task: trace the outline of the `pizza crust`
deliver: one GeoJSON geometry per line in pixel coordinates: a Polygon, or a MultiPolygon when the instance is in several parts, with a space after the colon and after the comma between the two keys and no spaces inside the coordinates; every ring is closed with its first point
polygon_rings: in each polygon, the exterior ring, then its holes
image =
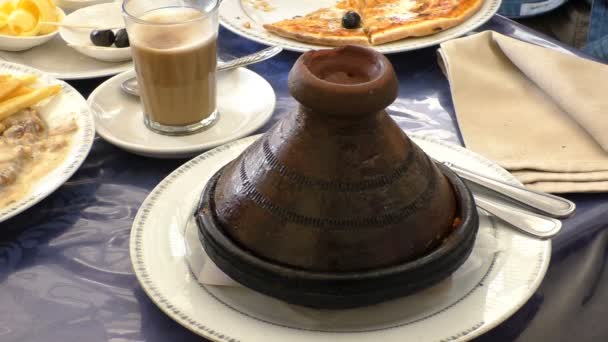
{"type": "Polygon", "coordinates": [[[431,35],[440,32],[458,25],[465,21],[480,9],[483,2],[483,0],[472,0],[472,5],[457,15],[452,17],[444,17],[434,18],[418,22],[413,22],[406,25],[393,27],[391,28],[369,32],[371,44],[376,45],[387,43],[403,39],[409,37],[418,37],[431,35]]]}
{"type": "Polygon", "coordinates": [[[371,44],[378,45],[400,40],[409,37],[418,37],[431,35],[460,24],[463,20],[459,18],[437,18],[430,21],[424,21],[404,26],[395,27],[370,33],[371,44]]]}
{"type": "Polygon", "coordinates": [[[360,35],[354,35],[346,36],[342,35],[338,36],[324,35],[316,33],[303,31],[295,32],[292,30],[287,30],[281,26],[281,22],[273,24],[266,24],[262,26],[268,31],[283,37],[307,43],[318,45],[336,46],[351,45],[362,45],[366,46],[370,44],[368,38],[362,31],[360,35]]]}

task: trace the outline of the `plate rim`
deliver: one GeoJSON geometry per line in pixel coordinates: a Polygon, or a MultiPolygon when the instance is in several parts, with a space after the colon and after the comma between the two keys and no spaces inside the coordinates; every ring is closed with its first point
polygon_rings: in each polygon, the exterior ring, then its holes
{"type": "MultiPolygon", "coordinates": [[[[233,71],[243,72],[257,78],[265,83],[273,93],[273,103],[268,112],[262,112],[257,114],[262,118],[259,124],[251,126],[239,134],[240,137],[234,138],[225,138],[212,143],[199,144],[195,146],[162,148],[160,149],[152,149],[144,144],[135,144],[123,141],[117,138],[104,128],[101,124],[96,126],[96,131],[104,140],[113,145],[129,152],[141,155],[161,157],[182,156],[194,154],[246,137],[265,125],[272,117],[277,105],[276,94],[271,84],[263,77],[257,73],[249,69],[240,67],[233,71]]],[[[109,87],[118,79],[130,76],[136,72],[133,70],[128,70],[112,77],[102,83],[92,91],[87,99],[87,103],[91,110],[94,119],[97,123],[97,114],[95,99],[104,90],[109,87]]]]}
{"type": "Polygon", "coordinates": [[[47,72],[47,74],[51,75],[57,79],[69,81],[70,80],[85,80],[106,77],[112,77],[118,74],[129,71],[131,69],[133,69],[133,65],[132,61],[130,65],[126,65],[122,67],[118,67],[109,69],[104,69],[96,71],[77,73],[59,73],[47,72]]]}
{"type": "MultiPolygon", "coordinates": [[[[206,159],[230,149],[240,144],[251,144],[263,134],[259,134],[236,140],[202,154],[190,160],[172,172],[155,187],[141,205],[133,222],[129,247],[132,265],[136,276],[140,285],[144,291],[159,309],[185,328],[199,335],[214,341],[225,341],[232,342],[236,340],[201,324],[196,320],[178,311],[174,312],[170,301],[159,294],[159,299],[153,291],[153,281],[143,276],[140,272],[145,272],[145,263],[143,259],[141,243],[136,237],[144,230],[144,225],[140,221],[145,219],[150,212],[148,207],[154,203],[164,190],[168,188],[175,179],[198,163],[206,159]]],[[[510,317],[524,305],[537,290],[545,276],[551,259],[551,240],[540,240],[539,251],[542,258],[532,280],[528,284],[528,290],[518,301],[512,305],[499,316],[489,322],[484,320],[474,326],[469,328],[459,336],[451,336],[448,341],[467,340],[477,337],[500,324],[510,317]]],[[[519,183],[512,175],[495,163],[463,147],[447,142],[433,138],[429,135],[408,132],[409,137],[413,140],[422,140],[464,153],[487,166],[498,174],[515,183],[519,183]]]]}
{"type": "MultiPolygon", "coordinates": [[[[390,54],[416,50],[434,46],[446,41],[460,37],[476,29],[487,22],[498,12],[503,0],[485,0],[480,9],[463,22],[442,32],[452,32],[443,37],[434,35],[419,37],[421,39],[427,38],[429,40],[416,44],[408,44],[404,46],[383,47],[383,45],[369,45],[368,47],[384,54],[390,54]],[[441,37],[434,39],[428,37],[441,37]]],[[[253,41],[262,44],[270,46],[280,46],[286,50],[297,52],[305,52],[311,50],[334,48],[330,46],[314,45],[274,35],[270,33],[271,39],[269,39],[257,34],[258,30],[246,29],[230,20],[225,18],[229,15],[238,17],[248,15],[243,11],[240,13],[225,13],[227,5],[225,4],[237,1],[239,2],[238,7],[241,8],[240,2],[243,0],[223,0],[219,10],[219,21],[222,26],[233,33],[239,36],[253,41]]]]}
{"type": "MultiPolygon", "coordinates": [[[[42,72],[47,75],[59,80],[67,81],[74,80],[85,80],[106,77],[114,76],[120,73],[128,71],[133,68],[133,63],[131,60],[131,63],[123,66],[98,70],[94,70],[86,72],[72,73],[62,73],[45,71],[41,69],[30,67],[30,68],[38,70],[42,72]]],[[[0,62],[5,63],[9,63],[21,65],[26,65],[9,59],[5,53],[7,51],[0,51],[0,62]]],[[[84,57],[89,58],[89,57],[83,55],[84,57]]]]}
{"type": "MultiPolygon", "coordinates": [[[[51,184],[51,186],[46,186],[44,191],[33,195],[31,189],[27,196],[20,200],[4,208],[0,208],[0,223],[4,222],[29,209],[49,196],[70,179],[77,170],[81,167],[91,150],[94,142],[95,132],[95,124],[91,110],[85,98],[76,89],[66,82],[38,69],[21,64],[4,61],[0,61],[0,68],[8,67],[26,73],[32,73],[47,78],[47,81],[52,84],[61,84],[63,93],[70,94],[74,94],[83,101],[84,106],[79,115],[82,115],[84,127],[81,127],[83,133],[81,144],[72,148],[73,152],[73,162],[64,166],[65,161],[52,171],[62,170],[61,175],[54,181],[47,180],[44,184],[51,184]]],[[[35,182],[39,187],[39,182],[35,182]]]]}
{"type": "MultiPolygon", "coordinates": [[[[33,67],[16,60],[12,56],[12,54],[20,54],[31,50],[27,50],[25,51],[19,51],[15,52],[7,51],[0,51],[0,62],[10,63],[14,64],[23,65],[39,71],[56,79],[68,81],[69,80],[83,80],[99,78],[112,76],[129,70],[134,68],[133,61],[115,62],[105,62],[107,63],[120,64],[118,65],[100,69],[93,69],[88,71],[78,72],[53,72],[45,70],[41,68],[33,67]]],[[[80,56],[87,59],[94,59],[84,55],[72,48],[68,46],[66,42],[61,37],[58,29],[57,36],[51,40],[59,39],[64,46],[65,49],[69,49],[80,56]]],[[[45,43],[46,44],[51,43],[49,42],[45,43]]]]}

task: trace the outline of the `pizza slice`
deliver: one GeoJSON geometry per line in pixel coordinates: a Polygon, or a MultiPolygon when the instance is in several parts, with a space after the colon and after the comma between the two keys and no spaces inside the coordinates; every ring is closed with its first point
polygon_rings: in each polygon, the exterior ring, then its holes
{"type": "Polygon", "coordinates": [[[424,36],[433,34],[455,26],[461,23],[478,11],[484,0],[363,0],[362,13],[364,20],[364,28],[369,36],[371,44],[375,45],[387,43],[409,37],[424,36]]]}
{"type": "Polygon", "coordinates": [[[369,45],[369,39],[361,24],[361,18],[358,13],[361,11],[362,0],[341,0],[334,7],[322,8],[304,16],[283,20],[275,23],[263,25],[265,29],[280,36],[311,44],[335,46],[341,46],[350,44],[359,45],[369,45]],[[350,20],[343,26],[343,19],[348,12],[352,12],[347,15],[350,20]]]}

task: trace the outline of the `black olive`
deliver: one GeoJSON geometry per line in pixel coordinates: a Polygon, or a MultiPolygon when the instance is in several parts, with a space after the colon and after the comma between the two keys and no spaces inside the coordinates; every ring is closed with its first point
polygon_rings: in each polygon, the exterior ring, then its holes
{"type": "Polygon", "coordinates": [[[115,36],[112,30],[95,30],[90,33],[90,38],[93,44],[97,46],[103,46],[107,47],[111,46],[114,42],[115,38],[115,36]]]}
{"type": "Polygon", "coordinates": [[[347,11],[342,18],[342,25],[344,28],[351,29],[357,28],[360,26],[361,22],[361,18],[359,14],[357,12],[353,11],[347,11]]]}
{"type": "Polygon", "coordinates": [[[127,32],[125,29],[121,29],[116,32],[115,42],[115,46],[119,48],[129,47],[129,40],[127,32]]]}

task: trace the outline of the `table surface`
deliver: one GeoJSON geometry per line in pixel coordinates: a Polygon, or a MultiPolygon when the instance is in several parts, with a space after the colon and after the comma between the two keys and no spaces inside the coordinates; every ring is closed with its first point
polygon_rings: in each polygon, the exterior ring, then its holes
{"type": "MultiPolygon", "coordinates": [[[[41,203],[12,219],[0,224],[0,341],[44,342],[94,341],[198,341],[202,340],[173,321],[154,305],[140,287],[131,267],[128,248],[131,224],[142,201],[159,182],[186,160],[157,160],[132,155],[109,144],[97,137],[91,152],[82,167],[69,181],[41,203]]],[[[579,194],[567,196],[578,204],[577,214],[564,222],[564,231],[554,239],[551,264],[542,285],[525,305],[504,323],[480,337],[475,341],[560,341],[595,342],[608,340],[608,324],[604,323],[608,313],[608,274],[605,270],[608,212],[608,194],[579,194]]],[[[388,109],[399,125],[408,131],[426,132],[438,138],[460,143],[448,83],[437,66],[436,47],[416,51],[390,55],[400,81],[399,99],[388,109]]],[[[277,108],[270,122],[262,128],[261,133],[286,113],[295,109],[296,103],[288,94],[286,84],[287,73],[299,54],[284,51],[278,58],[250,67],[271,82],[277,97],[277,108]]],[[[569,49],[507,19],[497,16],[481,28],[494,30],[514,37],[559,49],[569,49]]],[[[263,47],[223,30],[220,34],[220,54],[239,56],[263,47]]],[[[70,82],[86,96],[105,79],[70,82]]]]}

